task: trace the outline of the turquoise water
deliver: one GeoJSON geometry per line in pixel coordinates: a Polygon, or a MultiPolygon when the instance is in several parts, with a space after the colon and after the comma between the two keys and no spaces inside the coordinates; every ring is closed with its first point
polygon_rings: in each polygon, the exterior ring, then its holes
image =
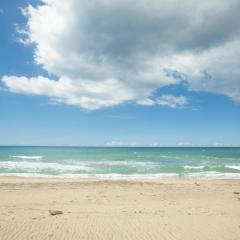
{"type": "Polygon", "coordinates": [[[111,148],[89,147],[0,147],[0,176],[44,177],[84,178],[117,179],[155,179],[178,178],[192,178],[233,179],[240,178],[240,148],[146,148],[140,147],[132,148],[111,148]]]}

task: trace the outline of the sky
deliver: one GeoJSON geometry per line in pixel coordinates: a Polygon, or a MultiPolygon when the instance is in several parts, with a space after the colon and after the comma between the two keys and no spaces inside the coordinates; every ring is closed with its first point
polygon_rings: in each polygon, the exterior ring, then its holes
{"type": "Polygon", "coordinates": [[[240,23],[239,18],[240,0],[223,1],[161,0],[49,0],[1,0],[0,5],[0,145],[46,145],[87,146],[240,146],[240,23]]]}

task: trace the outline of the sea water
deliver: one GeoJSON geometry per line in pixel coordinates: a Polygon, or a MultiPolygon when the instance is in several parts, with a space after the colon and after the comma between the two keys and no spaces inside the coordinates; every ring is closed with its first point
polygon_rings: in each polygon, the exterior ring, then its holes
{"type": "Polygon", "coordinates": [[[205,147],[193,148],[189,148],[141,147],[81,147],[2,147],[0,149],[0,176],[42,177],[61,178],[86,178],[109,179],[167,179],[171,178],[176,179],[240,179],[240,148],[209,148],[205,147]]]}

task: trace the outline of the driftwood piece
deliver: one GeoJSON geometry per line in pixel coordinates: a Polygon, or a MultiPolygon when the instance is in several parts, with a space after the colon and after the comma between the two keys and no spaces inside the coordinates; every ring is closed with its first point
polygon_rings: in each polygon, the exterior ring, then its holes
{"type": "Polygon", "coordinates": [[[55,216],[56,215],[63,214],[63,211],[57,210],[49,210],[50,215],[55,216]]]}

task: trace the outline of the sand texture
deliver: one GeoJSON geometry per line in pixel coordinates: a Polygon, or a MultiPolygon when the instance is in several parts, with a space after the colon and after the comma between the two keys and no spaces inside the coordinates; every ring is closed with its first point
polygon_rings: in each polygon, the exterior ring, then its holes
{"type": "Polygon", "coordinates": [[[132,240],[136,239],[177,240],[240,240],[240,180],[207,180],[203,181],[181,180],[167,180],[156,182],[103,182],[68,180],[53,180],[0,178],[0,240],[26,240],[65,239],[82,240],[87,239],[91,240],[100,239],[106,240],[115,239],[132,240]],[[49,210],[54,211],[60,211],[55,215],[50,213],[49,210]]]}

